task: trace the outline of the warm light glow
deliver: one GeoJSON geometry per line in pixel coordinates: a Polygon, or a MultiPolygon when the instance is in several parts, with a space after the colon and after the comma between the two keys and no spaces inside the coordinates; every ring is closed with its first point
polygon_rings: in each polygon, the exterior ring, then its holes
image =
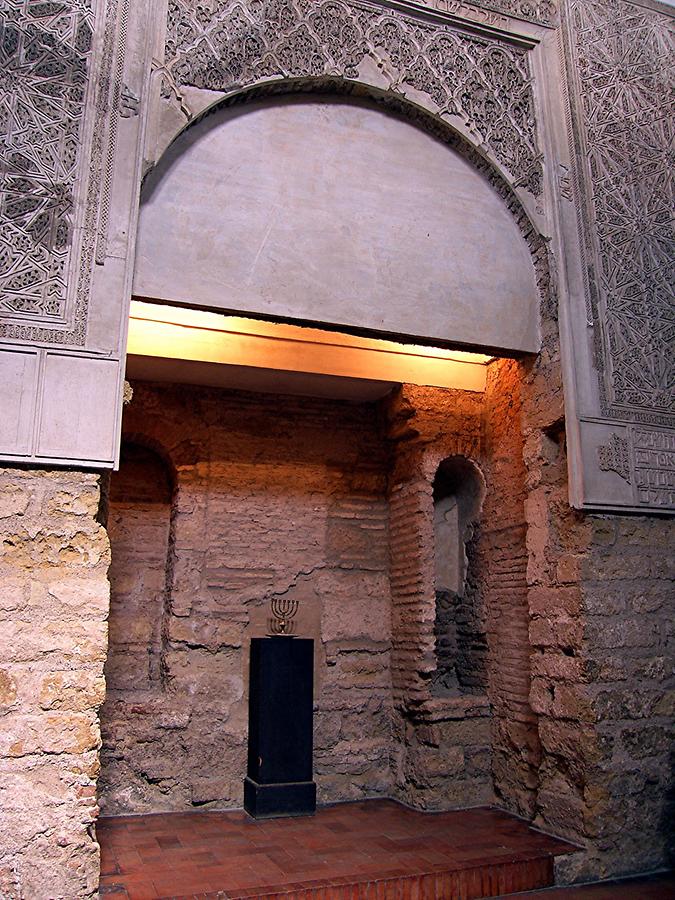
{"type": "Polygon", "coordinates": [[[471,353],[362,337],[301,326],[261,321],[240,317],[132,300],[129,328],[128,355],[159,358],[335,376],[389,382],[400,382],[477,391],[484,391],[488,356],[471,353]]]}

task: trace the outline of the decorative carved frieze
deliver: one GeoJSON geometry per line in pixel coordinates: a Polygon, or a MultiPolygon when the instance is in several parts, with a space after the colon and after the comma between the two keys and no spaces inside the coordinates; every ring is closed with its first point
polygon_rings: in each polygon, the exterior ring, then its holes
{"type": "Polygon", "coordinates": [[[671,510],[675,507],[675,433],[655,430],[633,426],[629,429],[631,438],[632,454],[631,459],[635,497],[638,504],[671,510]]]}
{"type": "Polygon", "coordinates": [[[63,321],[65,315],[67,270],[72,246],[74,201],[88,76],[87,66],[92,46],[93,19],[92,0],[80,0],[76,3],[15,1],[3,4],[0,16],[0,216],[4,222],[0,239],[0,315],[39,319],[46,323],[63,321]]]}
{"type": "Polygon", "coordinates": [[[332,0],[216,0],[208,6],[186,0],[170,0],[165,63],[177,89],[186,86],[227,93],[265,81],[280,78],[340,77],[357,80],[360,66],[368,59],[380,70],[394,91],[411,90],[427,97],[438,114],[459,117],[474,137],[511,176],[516,183],[538,197],[542,191],[542,164],[538,147],[528,50],[493,37],[466,33],[441,22],[431,22],[372,4],[332,0]]]}
{"type": "Polygon", "coordinates": [[[675,191],[672,149],[674,93],[671,62],[675,57],[675,31],[671,17],[625,0],[570,0],[568,28],[569,66],[581,223],[586,254],[590,321],[594,326],[595,362],[600,378],[601,414],[611,419],[666,425],[675,425],[675,245],[672,226],[675,191]]]}
{"type": "MultiPolygon", "coordinates": [[[[439,11],[459,15],[466,15],[472,6],[505,16],[514,17],[527,21],[549,26],[553,26],[557,18],[557,7],[553,0],[418,0],[424,5],[439,11]]],[[[496,24],[492,16],[485,19],[489,24],[496,24]]]]}

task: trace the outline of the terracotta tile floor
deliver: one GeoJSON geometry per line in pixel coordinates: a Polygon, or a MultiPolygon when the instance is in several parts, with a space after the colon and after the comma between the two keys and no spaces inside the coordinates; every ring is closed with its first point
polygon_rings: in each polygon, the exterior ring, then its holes
{"type": "Polygon", "coordinates": [[[101,895],[116,900],[150,900],[179,897],[261,898],[292,897],[315,900],[334,898],[389,900],[484,897],[552,885],[553,856],[574,851],[571,845],[543,834],[508,814],[487,808],[433,814],[412,811],[391,801],[369,801],[321,808],[315,817],[255,821],[242,812],[207,812],[102,818],[97,828],[102,854],[101,895]]]}

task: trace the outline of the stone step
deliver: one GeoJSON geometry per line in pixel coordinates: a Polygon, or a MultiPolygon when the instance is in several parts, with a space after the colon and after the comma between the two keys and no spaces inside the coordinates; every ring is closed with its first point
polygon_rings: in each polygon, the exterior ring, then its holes
{"type": "Polygon", "coordinates": [[[97,829],[102,855],[101,895],[116,900],[153,900],[194,897],[231,900],[248,898],[298,900],[439,900],[450,898],[469,900],[543,888],[554,884],[554,857],[576,851],[574,846],[538,831],[519,818],[489,807],[438,813],[415,811],[391,800],[371,800],[319,808],[315,816],[284,819],[254,820],[241,811],[173,813],[100,818],[97,829]]]}

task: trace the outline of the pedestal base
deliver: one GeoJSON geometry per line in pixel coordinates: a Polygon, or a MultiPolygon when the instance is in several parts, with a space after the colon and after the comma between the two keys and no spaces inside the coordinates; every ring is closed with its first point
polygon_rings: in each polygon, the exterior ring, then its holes
{"type": "Polygon", "coordinates": [[[313,781],[272,784],[259,784],[247,776],[244,781],[244,808],[253,818],[270,818],[292,816],[314,815],[316,809],[316,786],[313,781]]]}

